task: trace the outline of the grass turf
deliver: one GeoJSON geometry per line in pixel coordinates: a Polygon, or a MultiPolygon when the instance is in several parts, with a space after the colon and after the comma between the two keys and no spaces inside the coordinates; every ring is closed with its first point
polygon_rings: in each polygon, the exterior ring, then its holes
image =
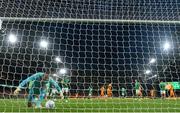
{"type": "MultiPolygon", "coordinates": [[[[49,110],[45,108],[39,109],[31,108],[27,108],[27,104],[26,100],[22,99],[0,99],[1,104],[0,107],[0,112],[180,112],[180,99],[152,99],[144,98],[140,99],[132,98],[105,98],[100,98],[86,99],[80,98],[78,99],[69,99],[68,102],[65,102],[65,100],[58,100],[54,103],[56,103],[56,108],[54,109],[49,110]]],[[[43,103],[44,106],[45,102],[45,100],[43,103]]]]}

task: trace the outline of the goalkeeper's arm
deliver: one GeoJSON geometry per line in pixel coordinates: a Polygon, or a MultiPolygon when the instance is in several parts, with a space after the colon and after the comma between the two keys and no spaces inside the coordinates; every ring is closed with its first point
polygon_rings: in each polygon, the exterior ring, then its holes
{"type": "Polygon", "coordinates": [[[45,74],[43,73],[37,73],[33,75],[22,81],[19,85],[14,92],[15,95],[19,94],[19,91],[21,91],[21,88],[26,84],[31,81],[35,80],[39,77],[45,74]]]}

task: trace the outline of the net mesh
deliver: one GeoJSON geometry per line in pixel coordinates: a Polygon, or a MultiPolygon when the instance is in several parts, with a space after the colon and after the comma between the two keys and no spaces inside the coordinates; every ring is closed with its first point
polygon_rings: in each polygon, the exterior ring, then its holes
{"type": "MultiPolygon", "coordinates": [[[[54,0],[50,1],[42,0],[0,0],[0,18],[2,22],[0,34],[0,72],[0,97],[2,101],[1,112],[27,112],[34,111],[41,112],[45,111],[58,112],[174,112],[180,111],[178,99],[180,86],[179,80],[180,64],[179,54],[180,24],[179,20],[180,4],[179,0],[159,0],[158,2],[154,0],[139,0],[135,1],[127,0],[88,0],[54,0]],[[56,97],[50,97],[58,101],[53,100],[57,106],[51,110],[45,108],[39,109],[35,107],[28,108],[27,105],[29,92],[28,83],[23,87],[18,95],[14,95],[15,88],[26,79],[36,73],[41,72],[46,72],[48,68],[53,70],[53,78],[63,90],[65,99],[60,99],[59,93],[56,97]],[[66,95],[66,89],[63,87],[68,77],[68,94],[66,95]],[[160,84],[161,82],[165,84],[163,89],[160,84]],[[162,95],[165,90],[165,97],[162,95]],[[57,56],[61,60],[56,60],[57,56]],[[175,97],[173,95],[174,91],[175,97]]],[[[42,101],[43,107],[49,98],[42,101]]]]}

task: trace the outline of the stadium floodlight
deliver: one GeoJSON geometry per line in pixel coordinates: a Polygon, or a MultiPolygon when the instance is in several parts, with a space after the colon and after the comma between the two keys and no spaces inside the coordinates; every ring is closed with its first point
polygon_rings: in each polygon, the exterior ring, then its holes
{"type": "Polygon", "coordinates": [[[145,74],[150,74],[151,72],[151,70],[147,70],[146,69],[145,74]]]}
{"type": "Polygon", "coordinates": [[[165,42],[163,46],[163,48],[165,51],[169,50],[171,46],[169,42],[165,42]]]}
{"type": "Polygon", "coordinates": [[[17,39],[16,35],[12,34],[11,33],[8,37],[8,41],[12,43],[14,43],[18,40],[17,39]]]}
{"type": "Polygon", "coordinates": [[[63,68],[64,69],[60,69],[60,74],[66,74],[67,70],[63,68]]]}
{"type": "Polygon", "coordinates": [[[60,57],[56,57],[55,60],[57,63],[62,63],[62,61],[60,57]]]}
{"type": "Polygon", "coordinates": [[[54,77],[57,77],[57,74],[53,74],[54,77]]]}
{"type": "Polygon", "coordinates": [[[148,78],[147,80],[155,78],[159,75],[155,74],[154,76],[148,78]]]}
{"type": "Polygon", "coordinates": [[[151,58],[149,62],[149,64],[152,64],[156,62],[156,59],[155,58],[151,58]]]}
{"type": "Polygon", "coordinates": [[[48,42],[45,40],[41,40],[40,45],[42,48],[47,48],[48,46],[48,42]]]}

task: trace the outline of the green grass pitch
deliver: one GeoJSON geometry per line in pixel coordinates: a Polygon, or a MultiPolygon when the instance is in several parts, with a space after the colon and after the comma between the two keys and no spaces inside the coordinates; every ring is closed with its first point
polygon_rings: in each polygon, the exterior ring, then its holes
{"type": "MultiPolygon", "coordinates": [[[[65,102],[65,100],[58,100],[54,103],[56,103],[56,108],[51,110],[49,110],[45,108],[40,109],[30,108],[26,108],[27,104],[25,99],[1,99],[0,112],[180,112],[180,99],[152,99],[144,98],[140,99],[132,98],[105,98],[98,98],[86,99],[81,98],[77,99],[69,99],[68,102],[65,102]]],[[[43,103],[44,106],[45,102],[45,100],[43,103]]]]}

